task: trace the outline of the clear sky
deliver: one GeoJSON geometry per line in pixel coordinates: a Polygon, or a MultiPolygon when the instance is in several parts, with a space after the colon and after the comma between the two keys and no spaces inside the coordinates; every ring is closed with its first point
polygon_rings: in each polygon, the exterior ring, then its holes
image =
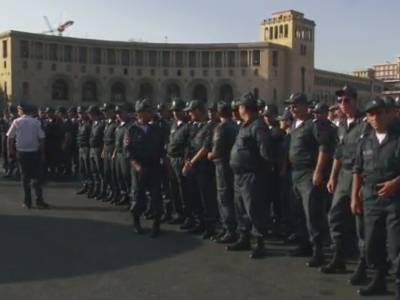
{"type": "Polygon", "coordinates": [[[283,1],[263,0],[63,0],[0,0],[2,15],[0,19],[0,32],[12,29],[39,33],[47,29],[42,16],[47,15],[54,27],[59,23],[61,11],[63,14],[63,21],[72,20],[76,22],[68,32],[69,36],[116,40],[141,39],[150,42],[165,42],[165,35],[171,43],[243,42],[258,41],[260,32],[260,21],[270,17],[272,12],[293,9],[304,13],[306,17],[316,22],[316,67],[339,72],[350,72],[355,69],[368,67],[373,64],[396,60],[400,52],[400,40],[398,36],[398,13],[400,9],[400,1],[396,0],[287,0],[283,1]]]}

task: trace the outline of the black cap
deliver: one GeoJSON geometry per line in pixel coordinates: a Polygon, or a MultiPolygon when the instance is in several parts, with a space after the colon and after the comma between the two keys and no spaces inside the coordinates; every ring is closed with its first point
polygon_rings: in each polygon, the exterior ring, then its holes
{"type": "Polygon", "coordinates": [[[89,113],[94,113],[99,114],[101,113],[101,109],[97,106],[96,105],[93,105],[89,106],[89,107],[87,111],[89,113]]]}
{"type": "Polygon", "coordinates": [[[395,106],[396,108],[400,108],[400,97],[397,97],[395,100],[395,106]]]}
{"type": "Polygon", "coordinates": [[[257,107],[260,111],[260,109],[264,109],[266,105],[266,102],[260,99],[258,99],[257,102],[257,107]]]}
{"type": "Polygon", "coordinates": [[[57,113],[66,114],[67,112],[67,108],[62,106],[58,106],[56,110],[57,113]]]}
{"type": "Polygon", "coordinates": [[[207,109],[210,111],[216,112],[218,107],[218,103],[214,102],[212,102],[208,104],[207,109]]]}
{"type": "Polygon", "coordinates": [[[184,111],[190,111],[199,109],[200,110],[205,110],[205,106],[204,102],[197,100],[191,100],[188,104],[186,108],[184,108],[184,111]]]}
{"type": "Polygon", "coordinates": [[[336,91],[335,93],[337,97],[348,97],[352,99],[357,99],[358,96],[357,91],[350,86],[345,86],[340,90],[336,91]]]}
{"type": "Polygon", "coordinates": [[[237,107],[238,106],[243,105],[256,108],[257,106],[258,108],[258,101],[257,101],[252,93],[245,93],[247,94],[243,94],[236,102],[237,107]]]}
{"type": "Polygon", "coordinates": [[[394,98],[388,97],[383,97],[383,99],[385,102],[387,106],[387,108],[394,108],[396,107],[395,100],[394,98]]]}
{"type": "Polygon", "coordinates": [[[71,108],[70,106],[67,112],[70,113],[77,113],[77,108],[75,106],[71,106],[71,108]]]}
{"type": "Polygon", "coordinates": [[[314,108],[319,102],[318,100],[309,100],[309,106],[310,108],[314,108]]]}
{"type": "Polygon", "coordinates": [[[302,104],[309,105],[309,102],[306,94],[301,92],[300,93],[292,94],[289,99],[285,100],[284,103],[285,104],[289,105],[298,104],[302,104]]]}
{"type": "Polygon", "coordinates": [[[44,111],[47,113],[54,113],[55,111],[56,110],[52,107],[46,107],[44,111]]]}
{"type": "Polygon", "coordinates": [[[101,111],[114,111],[115,109],[115,104],[111,103],[104,103],[102,107],[101,106],[101,111]]]}
{"type": "Polygon", "coordinates": [[[163,103],[161,104],[157,104],[157,111],[160,111],[158,112],[163,111],[164,111],[168,109],[166,105],[163,103]]]}
{"type": "Polygon", "coordinates": [[[217,111],[218,113],[225,112],[223,113],[228,113],[232,111],[231,105],[225,101],[219,101],[217,104],[216,112],[217,111]]]}
{"type": "Polygon", "coordinates": [[[320,102],[321,103],[317,103],[313,109],[312,108],[311,113],[328,113],[329,111],[329,107],[326,103],[320,102]]]}
{"type": "Polygon", "coordinates": [[[172,111],[180,111],[184,109],[186,105],[186,103],[181,99],[175,99],[172,103],[170,109],[172,111]]]}
{"type": "Polygon", "coordinates": [[[18,109],[20,109],[25,113],[33,113],[37,111],[37,107],[36,106],[26,102],[23,102],[18,105],[18,109]]]}
{"type": "Polygon", "coordinates": [[[136,112],[151,112],[153,109],[151,102],[147,99],[142,99],[144,100],[138,100],[135,104],[135,108],[136,112]]]}
{"type": "Polygon", "coordinates": [[[267,104],[264,109],[263,113],[261,114],[264,116],[278,116],[279,113],[278,110],[277,106],[273,104],[267,104]]]}
{"type": "Polygon", "coordinates": [[[365,112],[370,112],[377,109],[386,109],[387,107],[387,106],[384,100],[378,97],[373,100],[367,103],[366,106],[365,112]]]}
{"type": "Polygon", "coordinates": [[[287,108],[286,108],[283,113],[283,114],[277,117],[277,120],[280,121],[293,121],[294,119],[289,109],[287,108]]]}
{"type": "Polygon", "coordinates": [[[236,111],[238,108],[238,107],[237,103],[238,99],[234,99],[233,101],[232,99],[231,106],[232,111],[236,111]]]}
{"type": "Polygon", "coordinates": [[[77,113],[85,113],[87,109],[87,108],[83,106],[79,106],[77,109],[77,113]]]}
{"type": "Polygon", "coordinates": [[[333,111],[339,109],[339,105],[338,104],[334,104],[329,107],[329,111],[333,111]]]}
{"type": "Polygon", "coordinates": [[[117,105],[115,108],[115,112],[118,113],[123,112],[130,113],[135,111],[134,106],[130,103],[122,103],[124,104],[117,105]]]}

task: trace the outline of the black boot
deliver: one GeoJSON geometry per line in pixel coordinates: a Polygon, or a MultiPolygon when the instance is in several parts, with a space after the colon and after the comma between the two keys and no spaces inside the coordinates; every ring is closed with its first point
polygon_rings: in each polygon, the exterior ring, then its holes
{"type": "Polygon", "coordinates": [[[397,278],[395,282],[395,300],[400,300],[400,278],[397,278]]]}
{"type": "Polygon", "coordinates": [[[360,296],[382,296],[387,295],[386,276],[386,272],[382,270],[376,270],[374,276],[374,277],[370,284],[364,289],[357,290],[360,296]]]}
{"type": "Polygon", "coordinates": [[[284,244],[296,244],[300,242],[300,238],[295,234],[291,234],[289,237],[284,240],[284,244]]]}
{"type": "Polygon", "coordinates": [[[215,230],[213,225],[209,224],[206,225],[206,229],[203,233],[201,237],[201,238],[205,240],[209,239],[213,239],[213,237],[217,234],[216,230],[215,230]]]}
{"type": "Polygon", "coordinates": [[[313,250],[311,246],[308,242],[303,242],[305,243],[301,243],[297,248],[293,250],[288,252],[288,256],[295,257],[309,257],[313,255],[313,250]]]}
{"type": "Polygon", "coordinates": [[[122,196],[118,193],[116,193],[114,194],[112,199],[110,199],[109,203],[111,204],[115,204],[119,202],[122,196]]]}
{"type": "Polygon", "coordinates": [[[220,232],[212,237],[213,242],[214,241],[218,239],[224,237],[222,236],[226,235],[227,230],[224,228],[220,231],[220,232]]]}
{"type": "Polygon", "coordinates": [[[89,184],[88,189],[85,194],[86,196],[93,193],[94,191],[94,185],[90,185],[89,184]]]}
{"type": "Polygon", "coordinates": [[[225,235],[219,238],[214,239],[215,243],[222,244],[227,244],[234,243],[238,241],[238,236],[237,238],[236,230],[228,230],[225,235]]]}
{"type": "Polygon", "coordinates": [[[203,221],[200,221],[196,226],[191,229],[188,230],[187,233],[193,235],[203,234],[206,230],[206,227],[203,221]]]}
{"type": "Polygon", "coordinates": [[[107,191],[101,191],[97,196],[96,194],[95,200],[100,201],[101,201],[107,197],[108,196],[106,192],[107,191]]]}
{"type": "Polygon", "coordinates": [[[82,195],[86,194],[89,189],[89,188],[88,184],[84,184],[82,188],[76,192],[76,195],[82,195]]]}
{"type": "Polygon", "coordinates": [[[153,223],[150,234],[150,237],[153,238],[157,237],[160,233],[160,221],[158,217],[155,217],[153,221],[153,223]]]}
{"type": "Polygon", "coordinates": [[[109,203],[107,202],[111,202],[115,195],[115,192],[111,191],[108,196],[102,199],[102,202],[109,203]]]}
{"type": "Polygon", "coordinates": [[[166,223],[172,220],[172,217],[170,213],[166,213],[161,217],[160,222],[162,223],[166,223]]]}
{"type": "Polygon", "coordinates": [[[12,178],[13,176],[13,172],[11,170],[7,170],[7,171],[3,176],[3,178],[12,178]]]}
{"type": "Polygon", "coordinates": [[[260,238],[257,238],[256,244],[252,251],[250,255],[250,258],[255,259],[261,258],[265,256],[266,254],[265,248],[264,245],[264,240],[262,237],[258,237],[260,238]]]}
{"type": "Polygon", "coordinates": [[[334,253],[332,259],[329,263],[329,264],[321,268],[320,267],[320,272],[324,274],[346,273],[346,262],[343,253],[339,249],[335,248],[334,253]]]}
{"type": "Polygon", "coordinates": [[[129,201],[129,197],[126,193],[119,201],[114,204],[117,206],[126,206],[130,204],[129,201]]]}
{"type": "Polygon", "coordinates": [[[192,229],[195,225],[192,219],[188,218],[186,218],[183,224],[180,226],[178,227],[182,230],[187,230],[192,229]]]}
{"type": "Polygon", "coordinates": [[[133,232],[139,235],[143,234],[144,232],[141,226],[140,219],[140,217],[134,217],[133,222],[133,232]]]}
{"type": "Polygon", "coordinates": [[[237,242],[231,245],[228,245],[226,248],[227,251],[240,251],[251,250],[250,236],[248,232],[242,232],[237,242]]]}
{"type": "Polygon", "coordinates": [[[92,191],[93,192],[88,192],[86,196],[89,199],[93,199],[98,195],[100,194],[100,189],[96,187],[94,187],[92,191]]]}
{"type": "Polygon", "coordinates": [[[348,281],[349,284],[354,285],[360,285],[366,282],[367,280],[367,267],[365,258],[360,258],[358,263],[357,267],[352,276],[348,281]]]}
{"type": "Polygon", "coordinates": [[[314,247],[313,255],[307,263],[307,266],[311,268],[319,267],[324,264],[324,257],[323,250],[322,246],[318,246],[320,245],[314,247]]]}

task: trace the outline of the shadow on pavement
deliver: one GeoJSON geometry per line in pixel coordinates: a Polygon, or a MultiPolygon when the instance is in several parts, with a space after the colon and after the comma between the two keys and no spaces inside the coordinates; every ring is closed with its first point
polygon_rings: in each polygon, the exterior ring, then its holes
{"type": "Polygon", "coordinates": [[[10,216],[0,215],[0,264],[1,268],[0,277],[0,284],[72,277],[110,271],[148,263],[180,254],[201,246],[201,241],[194,238],[186,237],[182,240],[182,233],[164,230],[162,236],[152,240],[148,235],[138,236],[131,232],[128,226],[110,223],[88,220],[27,216],[10,216]]]}
{"type": "Polygon", "coordinates": [[[126,206],[115,206],[103,207],[83,206],[85,207],[71,206],[51,205],[50,209],[52,210],[59,211],[78,211],[99,212],[126,212],[127,210],[126,206]]]}

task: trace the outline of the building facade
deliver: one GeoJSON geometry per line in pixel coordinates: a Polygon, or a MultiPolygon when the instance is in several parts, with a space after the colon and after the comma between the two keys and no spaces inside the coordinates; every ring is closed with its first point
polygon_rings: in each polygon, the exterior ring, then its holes
{"type": "Polygon", "coordinates": [[[87,105],[111,101],[119,103],[126,101],[132,102],[142,98],[150,98],[154,103],[169,102],[178,96],[186,100],[197,99],[205,101],[231,100],[247,92],[251,92],[268,103],[273,103],[282,108],[282,101],[295,92],[305,92],[312,98],[329,102],[335,101],[334,91],[346,85],[351,85],[358,88],[362,102],[380,94],[382,90],[382,82],[371,76],[358,77],[315,69],[314,63],[315,37],[315,22],[305,18],[303,13],[290,10],[272,14],[271,18],[261,22],[261,31],[260,42],[232,44],[186,44],[122,42],[63,37],[12,31],[0,34],[0,87],[4,102],[13,102],[28,100],[42,106],[50,106],[87,105]]]}

